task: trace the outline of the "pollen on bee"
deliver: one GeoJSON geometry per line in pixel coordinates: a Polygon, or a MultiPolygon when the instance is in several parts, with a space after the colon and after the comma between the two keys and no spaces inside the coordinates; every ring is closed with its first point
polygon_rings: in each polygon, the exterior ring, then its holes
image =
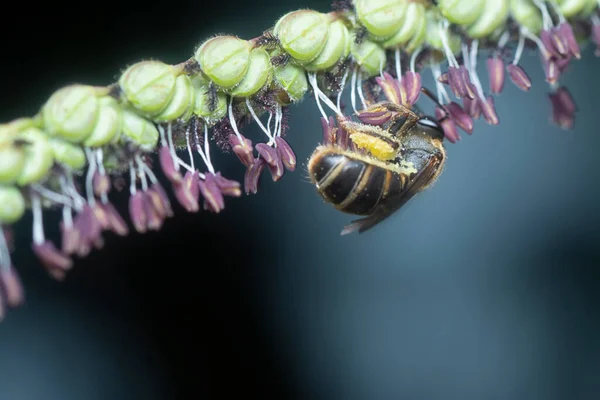
{"type": "Polygon", "coordinates": [[[397,150],[393,148],[391,144],[379,138],[372,135],[360,132],[355,132],[350,135],[352,141],[357,147],[365,149],[373,156],[382,161],[388,161],[396,157],[397,153],[397,150]]]}

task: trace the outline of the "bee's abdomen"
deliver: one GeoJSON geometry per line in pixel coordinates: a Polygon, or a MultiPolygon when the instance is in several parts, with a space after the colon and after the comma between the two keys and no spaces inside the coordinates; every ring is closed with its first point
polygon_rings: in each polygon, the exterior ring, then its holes
{"type": "Polygon", "coordinates": [[[309,163],[309,172],[322,197],[342,211],[359,215],[368,215],[376,208],[381,201],[401,190],[403,186],[401,180],[390,171],[378,166],[372,165],[361,160],[352,158],[339,153],[322,151],[314,154],[309,163]]]}

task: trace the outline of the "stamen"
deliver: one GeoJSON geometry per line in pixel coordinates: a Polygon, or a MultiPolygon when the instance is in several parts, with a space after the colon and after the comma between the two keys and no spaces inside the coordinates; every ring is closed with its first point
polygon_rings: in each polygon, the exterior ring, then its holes
{"type": "Polygon", "coordinates": [[[158,125],[158,130],[160,135],[161,143],[162,147],[167,146],[167,141],[166,141],[164,129],[162,125],[158,125]]]}
{"type": "Polygon", "coordinates": [[[269,139],[269,145],[273,142],[273,138],[270,133],[269,131],[263,124],[258,117],[253,108],[251,105],[249,98],[246,98],[246,104],[254,120],[268,137],[269,139]]]}
{"type": "Polygon", "coordinates": [[[282,108],[280,104],[277,104],[276,113],[276,128],[275,132],[277,137],[281,137],[281,135],[283,128],[282,119],[283,121],[283,115],[282,108]]]}
{"type": "MultiPolygon", "coordinates": [[[[98,170],[101,175],[106,175],[105,166],[104,168],[103,161],[103,150],[100,148],[95,151],[98,170]]],[[[101,200],[103,204],[107,204],[108,202],[108,197],[106,192],[101,193],[101,200]]]]}
{"type": "Polygon", "coordinates": [[[416,50],[415,50],[411,56],[410,63],[410,69],[413,74],[416,70],[416,60],[418,56],[421,52],[422,51],[422,47],[420,47],[416,50]]]}
{"type": "MultiPolygon", "coordinates": [[[[401,82],[402,78],[401,63],[401,53],[399,48],[395,48],[395,67],[398,81],[401,82]]],[[[383,74],[380,75],[383,77],[383,74]]]]}
{"type": "Polygon", "coordinates": [[[519,62],[521,58],[524,48],[525,43],[525,39],[522,32],[520,30],[519,35],[519,40],[516,51],[515,52],[515,56],[513,61],[512,64],[517,65],[519,62]]]}
{"type": "Polygon", "coordinates": [[[462,46],[462,51],[465,64],[470,64],[470,68],[467,68],[472,82],[474,85],[480,98],[484,101],[486,100],[485,94],[484,94],[481,82],[477,74],[477,60],[478,44],[478,40],[474,40],[471,45],[471,51],[469,56],[468,45],[464,44],[462,46]]]}
{"type": "Polygon", "coordinates": [[[136,175],[133,163],[130,159],[129,163],[130,173],[130,193],[133,197],[137,192],[136,183],[136,175]]]}
{"type": "Polygon", "coordinates": [[[550,0],[549,2],[554,10],[559,19],[559,25],[566,22],[566,20],[555,1],[556,0],[550,0]]]}
{"type": "MultiPolygon", "coordinates": [[[[357,79],[358,67],[354,67],[351,79],[351,103],[354,113],[358,113],[356,105],[356,85],[357,79]]],[[[328,120],[327,116],[323,114],[324,120],[328,120]]]]}
{"type": "Polygon", "coordinates": [[[75,188],[72,175],[70,171],[66,172],[65,171],[65,175],[61,175],[59,179],[60,184],[63,195],[67,196],[68,193],[73,201],[74,207],[77,211],[80,211],[85,203],[85,199],[79,194],[75,188]]]}
{"type": "Polygon", "coordinates": [[[447,92],[443,84],[438,79],[441,75],[441,68],[439,64],[434,64],[430,66],[430,68],[436,85],[436,89],[438,96],[438,101],[440,104],[449,103],[451,102],[450,97],[447,92]],[[445,103],[444,101],[445,98],[445,103]]]}
{"type": "Polygon", "coordinates": [[[72,201],[67,197],[59,193],[53,191],[41,185],[35,183],[31,184],[31,188],[44,197],[54,203],[72,207],[73,205],[72,201]]]}
{"type": "Polygon", "coordinates": [[[364,109],[365,107],[365,103],[366,103],[363,91],[362,80],[362,74],[359,73],[358,78],[357,84],[358,94],[361,101],[362,108],[364,109]]]}
{"type": "Polygon", "coordinates": [[[41,201],[38,193],[31,189],[30,192],[31,203],[33,218],[33,238],[34,244],[38,245],[42,245],[45,241],[45,237],[43,227],[43,221],[41,201]]]}
{"type": "Polygon", "coordinates": [[[337,108],[341,110],[341,98],[344,91],[346,82],[349,74],[349,67],[346,67],[341,83],[339,92],[337,96],[337,103],[336,101],[337,108]]]}
{"type": "Polygon", "coordinates": [[[552,19],[546,5],[539,0],[533,0],[533,2],[540,10],[542,14],[542,15],[544,30],[546,30],[552,27],[553,25],[552,19]]]}
{"type": "Polygon", "coordinates": [[[98,170],[100,174],[105,175],[106,172],[103,163],[103,151],[100,147],[99,149],[96,149],[96,158],[97,162],[98,170]]]}
{"type": "Polygon", "coordinates": [[[267,130],[269,131],[270,137],[273,137],[273,132],[271,130],[271,124],[272,118],[274,114],[271,112],[269,112],[269,115],[267,123],[267,130]]]}
{"type": "Polygon", "coordinates": [[[3,228],[0,225],[0,272],[9,272],[11,267],[10,253],[9,250],[7,240],[6,240],[3,228]]]}
{"type": "MultiPolygon", "coordinates": [[[[191,167],[195,169],[195,165],[194,160],[192,148],[190,141],[190,127],[189,124],[186,130],[186,143],[191,167]]],[[[196,124],[198,123],[194,120],[195,128],[197,128],[196,124]]]]}
{"type": "Polygon", "coordinates": [[[152,184],[156,184],[160,182],[158,180],[157,178],[150,168],[143,161],[139,155],[136,155],[136,161],[140,167],[144,169],[144,171],[152,183],[152,184]]]}
{"type": "Polygon", "coordinates": [[[343,117],[343,115],[333,102],[322,92],[318,86],[315,73],[309,73],[308,75],[309,81],[313,89],[315,96],[317,100],[317,104],[320,110],[323,117],[326,118],[327,116],[324,111],[319,101],[319,98],[333,111],[339,116],[343,117]]]}
{"type": "Polygon", "coordinates": [[[211,161],[209,144],[208,129],[207,125],[205,123],[204,128],[204,141],[205,153],[207,162],[207,166],[210,172],[213,173],[215,172],[214,168],[211,161]]]}
{"type": "Polygon", "coordinates": [[[96,163],[94,155],[91,149],[86,147],[85,150],[89,165],[86,177],[86,189],[87,201],[89,205],[94,206],[96,202],[94,195],[93,186],[93,178],[96,171],[96,163]]]}
{"type": "Polygon", "coordinates": [[[141,159],[137,158],[136,157],[136,161],[138,165],[138,177],[139,175],[141,181],[142,191],[145,192],[148,190],[148,185],[145,172],[141,164],[143,163],[141,159]]]}
{"type": "Polygon", "coordinates": [[[233,101],[233,97],[230,97],[230,101],[228,107],[228,111],[230,123],[231,127],[241,143],[244,143],[244,139],[241,135],[238,129],[233,113],[232,103],[233,101]]]}
{"type": "Polygon", "coordinates": [[[447,36],[449,28],[449,21],[445,20],[440,21],[440,36],[449,65],[458,69],[459,65],[449,45],[447,36]]]}
{"type": "Polygon", "coordinates": [[[73,225],[72,208],[66,205],[65,205],[62,210],[62,218],[64,225],[65,228],[71,228],[73,225]]]}
{"type": "Polygon", "coordinates": [[[510,38],[510,34],[508,31],[504,31],[504,32],[501,36],[498,42],[498,47],[499,49],[503,49],[506,45],[510,38]]]}

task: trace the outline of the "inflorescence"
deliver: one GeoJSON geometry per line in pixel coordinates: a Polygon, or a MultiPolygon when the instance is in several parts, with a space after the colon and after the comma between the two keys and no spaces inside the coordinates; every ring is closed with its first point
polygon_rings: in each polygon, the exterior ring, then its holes
{"type": "MultiPolygon", "coordinates": [[[[596,55],[600,55],[600,0],[345,0],[333,2],[333,12],[323,13],[306,9],[290,12],[279,19],[273,27],[251,41],[228,35],[214,36],[201,44],[190,59],[174,66],[158,61],[142,61],[127,67],[116,83],[103,87],[74,84],[55,91],[37,115],[0,125],[0,320],[6,307],[21,305],[24,293],[10,256],[12,245],[11,228],[30,208],[33,216],[32,249],[53,277],[63,280],[74,259],[102,247],[105,231],[125,236],[131,228],[108,199],[119,177],[129,177],[129,216],[136,232],[160,229],[165,219],[172,216],[172,197],[191,213],[204,209],[218,214],[225,206],[224,198],[256,193],[265,167],[274,182],[296,167],[296,156],[285,138],[289,107],[311,92],[322,116],[325,142],[330,141],[335,125],[329,111],[347,120],[341,98],[348,87],[353,115],[364,124],[381,125],[388,116],[383,113],[360,112],[367,100],[383,96],[411,107],[421,95],[421,73],[430,72],[435,80],[437,96],[436,118],[440,119],[447,140],[454,143],[460,140],[458,128],[471,135],[474,120],[482,117],[490,124],[499,124],[493,96],[502,92],[506,75],[520,90],[529,91],[532,82],[519,63],[525,48],[538,49],[550,93],[553,122],[564,128],[572,128],[577,108],[567,89],[558,82],[572,60],[581,57],[580,46],[590,40],[597,46],[596,55]],[[243,183],[224,177],[210,159],[215,147],[235,153],[246,169],[243,183]],[[45,209],[59,209],[62,213],[60,247],[45,237],[43,218],[45,209]],[[170,197],[150,166],[154,152],[174,196],[170,197]],[[487,55],[488,91],[484,88],[476,69],[482,53],[487,55]],[[255,143],[241,132],[246,124],[256,124],[265,135],[255,143]]],[[[350,145],[339,132],[336,138],[342,147],[350,145]]]]}

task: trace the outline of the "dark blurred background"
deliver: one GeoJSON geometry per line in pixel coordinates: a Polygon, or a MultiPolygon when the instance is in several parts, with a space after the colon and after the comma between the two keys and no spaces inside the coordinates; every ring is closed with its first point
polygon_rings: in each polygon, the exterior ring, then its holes
{"type": "MultiPolygon", "coordinates": [[[[502,124],[494,128],[478,121],[474,135],[448,147],[448,166],[437,184],[369,234],[339,237],[339,231],[351,218],[324,204],[307,181],[304,163],[321,137],[319,114],[311,98],[292,108],[289,139],[304,167],[274,185],[266,175],[258,195],[229,200],[222,215],[177,213],[159,233],[107,239],[105,249],[76,262],[76,267],[63,284],[50,279],[30,253],[30,216],[17,224],[15,261],[26,285],[28,300],[25,306],[12,312],[0,326],[0,400],[59,399],[224,399],[242,392],[244,398],[309,399],[446,399],[600,399],[600,273],[600,219],[598,103],[600,60],[589,46],[564,79],[580,108],[574,131],[563,131],[551,125],[547,89],[537,55],[527,55],[523,63],[533,80],[534,88],[526,94],[509,84],[496,103],[502,124]]],[[[126,65],[153,57],[173,64],[188,58],[199,43],[215,33],[232,33],[248,38],[257,36],[285,12],[308,6],[326,12],[330,2],[305,0],[252,2],[231,0],[220,2],[83,2],[78,5],[15,3],[0,25],[2,41],[0,121],[33,114],[55,89],[70,83],[106,84],[115,80],[126,65]]],[[[244,170],[232,154],[218,159],[225,176],[242,178],[244,170]]],[[[56,238],[56,215],[47,218],[47,233],[56,238]]],[[[125,198],[116,197],[122,211],[126,212],[125,198]]],[[[261,135],[255,128],[247,134],[256,140],[261,135]]]]}

